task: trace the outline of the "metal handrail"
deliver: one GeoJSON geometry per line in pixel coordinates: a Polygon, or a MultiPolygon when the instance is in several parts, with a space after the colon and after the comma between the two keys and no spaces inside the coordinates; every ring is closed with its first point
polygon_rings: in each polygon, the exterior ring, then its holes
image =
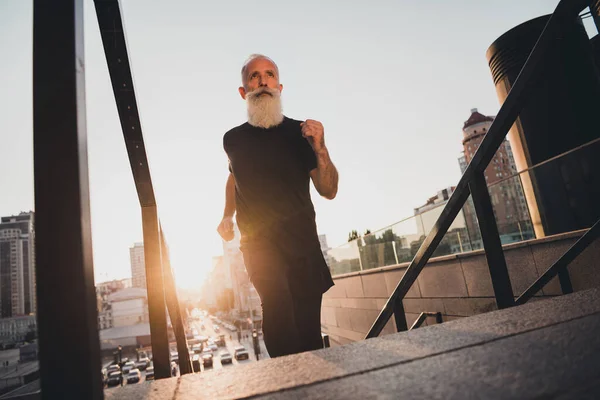
{"type": "Polygon", "coordinates": [[[600,219],[582,236],[549,268],[515,300],[515,305],[522,305],[528,301],[556,276],[562,271],[565,271],[569,264],[588,247],[587,246],[600,237],[600,219]]]}
{"type": "MultiPolygon", "coordinates": [[[[366,339],[378,336],[396,310],[439,244],[469,196],[473,191],[473,198],[481,230],[497,302],[499,309],[514,304],[509,280],[507,288],[506,281],[508,276],[501,246],[498,252],[500,242],[485,182],[482,178],[485,170],[513,124],[523,106],[529,92],[542,74],[538,73],[548,50],[552,48],[554,41],[563,28],[564,22],[578,17],[579,13],[590,4],[590,0],[560,0],[529,56],[491,126],[452,194],[435,225],[426,238],[367,334],[366,339]],[[498,263],[499,268],[493,269],[490,261],[498,263]],[[479,218],[480,214],[488,216],[484,219],[479,218]],[[498,278],[493,277],[497,272],[498,278]]],[[[400,315],[396,315],[397,327],[398,320],[405,317],[402,310],[400,315]]]]}
{"type": "Polygon", "coordinates": [[[436,323],[439,323],[438,324],[443,322],[441,312],[421,312],[421,313],[410,328],[409,327],[409,331],[414,329],[419,328],[429,315],[430,316],[434,316],[436,319],[436,323]]]}

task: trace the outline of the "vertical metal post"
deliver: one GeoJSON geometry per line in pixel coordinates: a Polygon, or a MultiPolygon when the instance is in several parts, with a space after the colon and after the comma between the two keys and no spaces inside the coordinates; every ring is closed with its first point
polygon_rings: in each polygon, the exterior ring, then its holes
{"type": "Polygon", "coordinates": [[[514,305],[514,297],[501,243],[497,227],[492,205],[483,172],[476,172],[469,184],[482,237],[487,261],[497,305],[499,309],[506,308],[514,305]]]}
{"type": "Polygon", "coordinates": [[[567,268],[561,268],[563,269],[559,270],[558,275],[560,286],[563,294],[568,294],[573,293],[573,288],[569,272],[567,268]]]}
{"type": "Polygon", "coordinates": [[[58,0],[53,2],[35,0],[33,11],[33,96],[34,172],[36,241],[37,321],[39,332],[41,390],[44,399],[103,399],[103,392],[100,370],[101,366],[92,254],[88,175],[84,62],[83,0],[58,0]]]}
{"type": "Polygon", "coordinates": [[[437,324],[441,324],[443,322],[442,313],[440,312],[436,312],[435,314],[436,322],[437,324]]]}
{"type": "Polygon", "coordinates": [[[167,378],[171,376],[170,365],[170,356],[165,307],[165,295],[163,279],[161,254],[160,235],[158,219],[156,206],[143,206],[142,211],[144,249],[148,302],[153,359],[155,374],[155,379],[167,378]]]}
{"type": "Polygon", "coordinates": [[[325,348],[329,348],[330,346],[330,338],[328,334],[326,334],[322,333],[323,347],[325,348]]]}
{"type": "Polygon", "coordinates": [[[186,336],[180,306],[178,299],[170,262],[170,257],[162,229],[161,230],[161,252],[165,292],[165,297],[170,317],[171,322],[176,339],[178,355],[180,375],[188,374],[193,372],[191,361],[187,344],[186,336]]]}
{"type": "Polygon", "coordinates": [[[402,298],[397,297],[394,303],[393,311],[397,332],[401,332],[409,330],[407,325],[405,312],[403,307],[402,298]]]}

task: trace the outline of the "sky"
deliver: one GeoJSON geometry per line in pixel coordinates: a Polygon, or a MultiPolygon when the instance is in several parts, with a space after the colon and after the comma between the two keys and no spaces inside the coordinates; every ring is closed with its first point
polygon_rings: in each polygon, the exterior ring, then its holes
{"type": "MultiPolygon", "coordinates": [[[[178,286],[190,289],[199,287],[212,267],[212,257],[222,254],[222,243],[216,229],[223,213],[227,160],[221,144],[224,132],[246,121],[246,108],[236,89],[240,86],[240,68],[249,54],[262,53],[274,59],[279,66],[284,113],[293,119],[315,119],[323,122],[327,147],[340,175],[338,196],[332,201],[323,199],[312,189],[319,233],[326,234],[331,247],[343,244],[351,230],[376,230],[407,217],[437,191],[457,183],[460,177],[458,160],[462,150],[462,127],[473,107],[487,115],[496,115],[499,105],[485,55],[490,44],[503,33],[522,22],[552,12],[558,0],[507,0],[500,2],[469,0],[398,1],[312,0],[285,2],[272,0],[203,2],[194,0],[120,0],[144,138],[160,216],[169,246],[178,286]]],[[[122,136],[92,0],[85,0],[85,61],[87,124],[94,266],[96,282],[131,277],[129,248],[142,240],[141,212],[122,136]]],[[[32,1],[0,0],[0,172],[0,215],[6,216],[33,209],[32,79],[32,1]]],[[[589,19],[585,22],[590,35],[597,33],[589,19]]]]}

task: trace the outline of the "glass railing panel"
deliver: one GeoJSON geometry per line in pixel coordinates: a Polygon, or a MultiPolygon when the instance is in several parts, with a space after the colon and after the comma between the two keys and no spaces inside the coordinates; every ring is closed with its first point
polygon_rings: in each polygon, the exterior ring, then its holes
{"type": "Polygon", "coordinates": [[[596,206],[600,193],[600,157],[600,138],[508,178],[503,179],[488,186],[502,244],[511,243],[589,228],[600,216],[600,207],[596,206]]]}
{"type": "Polygon", "coordinates": [[[416,244],[424,234],[422,222],[419,216],[415,216],[407,219],[358,239],[362,267],[366,270],[411,261],[419,247],[416,244]]]}
{"type": "Polygon", "coordinates": [[[333,276],[336,275],[359,271],[361,270],[361,264],[358,240],[354,240],[336,248],[330,249],[326,252],[325,257],[327,263],[333,276]]]}

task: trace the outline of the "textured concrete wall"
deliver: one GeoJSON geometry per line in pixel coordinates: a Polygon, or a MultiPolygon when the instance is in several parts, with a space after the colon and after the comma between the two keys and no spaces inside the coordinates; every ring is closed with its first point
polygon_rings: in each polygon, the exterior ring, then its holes
{"type": "MultiPolygon", "coordinates": [[[[446,321],[495,310],[496,305],[486,259],[483,250],[441,257],[430,260],[403,301],[408,325],[412,324],[421,312],[441,312],[446,321]]],[[[324,296],[321,319],[323,332],[329,333],[332,345],[343,344],[363,339],[369,329],[407,268],[405,264],[341,275],[334,278],[335,284],[324,296]]],[[[503,248],[515,297],[519,295],[549,267],[581,236],[582,232],[573,232],[565,234],[508,245],[503,248]]],[[[596,287],[600,287],[600,239],[596,241],[570,265],[569,270],[575,291],[596,287]]],[[[538,294],[539,298],[563,294],[556,277],[538,294]]],[[[392,318],[385,327],[382,335],[395,332],[392,318]]],[[[429,317],[424,325],[435,323],[435,318],[429,317]]]]}

